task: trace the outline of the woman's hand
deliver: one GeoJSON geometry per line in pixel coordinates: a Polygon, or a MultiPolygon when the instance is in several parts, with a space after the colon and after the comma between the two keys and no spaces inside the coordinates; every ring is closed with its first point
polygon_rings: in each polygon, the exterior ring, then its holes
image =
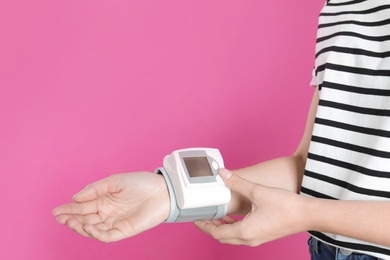
{"type": "Polygon", "coordinates": [[[168,216],[170,208],[169,193],[164,178],[160,175],[154,174],[150,172],[134,172],[136,173],[117,174],[91,184],[86,187],[73,197],[74,203],[62,205],[54,209],[53,212],[57,219],[58,223],[64,224],[79,234],[105,242],[112,242],[131,237],[156,226],[166,220],[168,216]]]}
{"type": "Polygon", "coordinates": [[[308,217],[304,213],[303,209],[305,205],[305,198],[294,193],[283,189],[266,187],[262,185],[251,183],[224,169],[220,173],[221,177],[230,188],[237,193],[241,194],[251,201],[252,207],[249,213],[242,220],[238,221],[229,216],[227,216],[221,220],[205,221],[198,221],[194,223],[199,229],[223,243],[234,244],[241,244],[251,246],[255,246],[280,238],[306,230],[308,221],[308,217]]]}

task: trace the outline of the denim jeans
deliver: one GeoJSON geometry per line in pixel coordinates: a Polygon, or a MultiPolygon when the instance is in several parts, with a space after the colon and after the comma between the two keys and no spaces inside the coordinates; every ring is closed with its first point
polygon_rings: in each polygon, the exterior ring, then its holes
{"type": "Polygon", "coordinates": [[[327,244],[320,241],[311,236],[308,242],[310,254],[311,256],[311,260],[381,260],[375,257],[363,254],[355,253],[351,252],[351,251],[338,248],[327,244]]]}

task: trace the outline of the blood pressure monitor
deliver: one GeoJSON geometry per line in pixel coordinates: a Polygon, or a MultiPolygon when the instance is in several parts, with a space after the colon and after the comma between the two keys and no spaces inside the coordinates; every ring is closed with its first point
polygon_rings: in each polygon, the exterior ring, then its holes
{"type": "Polygon", "coordinates": [[[163,167],[156,169],[156,173],[163,174],[168,187],[170,197],[171,207],[169,216],[166,222],[186,222],[204,219],[216,219],[224,217],[227,213],[227,207],[231,197],[230,190],[224,183],[218,173],[220,168],[224,168],[223,159],[218,149],[210,148],[189,148],[175,151],[165,157],[163,163],[163,167]]]}

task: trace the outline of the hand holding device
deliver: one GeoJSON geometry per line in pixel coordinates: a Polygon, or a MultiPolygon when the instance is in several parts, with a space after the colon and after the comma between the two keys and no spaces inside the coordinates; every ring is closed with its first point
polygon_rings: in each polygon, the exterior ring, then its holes
{"type": "Polygon", "coordinates": [[[208,221],[202,220],[194,223],[202,231],[223,243],[239,245],[257,246],[264,243],[307,230],[307,225],[308,216],[302,209],[306,207],[308,198],[304,197],[285,189],[268,187],[263,185],[250,182],[224,169],[221,173],[221,175],[225,182],[230,188],[234,192],[242,195],[251,201],[252,207],[249,213],[241,220],[236,220],[229,216],[225,217],[221,220],[208,221]]]}

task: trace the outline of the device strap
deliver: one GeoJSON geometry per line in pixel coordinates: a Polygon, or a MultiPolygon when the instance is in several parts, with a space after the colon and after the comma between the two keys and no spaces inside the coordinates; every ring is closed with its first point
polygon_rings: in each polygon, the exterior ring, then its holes
{"type": "Polygon", "coordinates": [[[224,217],[227,213],[227,205],[222,205],[205,207],[186,209],[180,209],[178,206],[174,187],[168,174],[165,169],[162,167],[155,170],[155,174],[162,174],[167,184],[168,189],[170,198],[170,203],[171,205],[170,209],[170,213],[165,223],[180,222],[192,222],[198,220],[204,220],[219,219],[224,217]]]}

